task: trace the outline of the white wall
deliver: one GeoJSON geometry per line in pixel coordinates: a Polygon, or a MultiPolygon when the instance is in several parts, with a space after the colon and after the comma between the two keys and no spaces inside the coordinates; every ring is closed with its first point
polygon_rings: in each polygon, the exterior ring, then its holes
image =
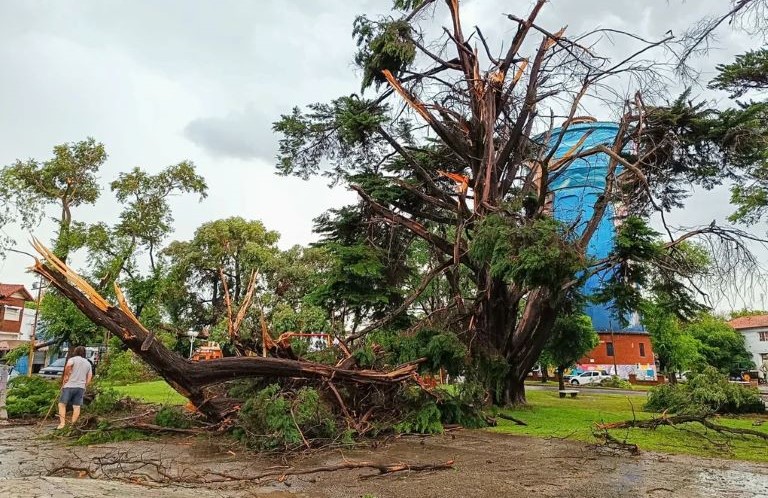
{"type": "Polygon", "coordinates": [[[753,360],[758,369],[760,368],[763,362],[761,354],[768,354],[768,341],[760,341],[760,332],[768,332],[768,327],[764,328],[760,328],[740,330],[739,331],[745,338],[745,344],[748,351],[752,354],[753,360]]]}
{"type": "Polygon", "coordinates": [[[24,340],[30,340],[34,322],[35,310],[28,308],[24,308],[21,326],[19,339],[24,340]]]}

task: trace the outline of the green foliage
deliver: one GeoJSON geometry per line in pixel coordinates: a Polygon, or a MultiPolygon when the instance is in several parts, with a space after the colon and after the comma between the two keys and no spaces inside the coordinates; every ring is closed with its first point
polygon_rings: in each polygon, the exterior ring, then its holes
{"type": "Polygon", "coordinates": [[[58,255],[65,259],[69,251],[69,229],[71,222],[71,209],[78,206],[95,203],[99,196],[100,190],[97,174],[107,157],[103,144],[96,142],[92,137],[83,141],[63,144],[53,147],[53,158],[41,163],[32,159],[25,161],[18,160],[12,165],[4,167],[0,172],[0,197],[7,208],[0,216],[0,225],[16,220],[20,221],[23,227],[29,228],[40,222],[46,207],[55,206],[61,210],[62,217],[59,221],[59,232],[56,250],[58,255]]]}
{"type": "Polygon", "coordinates": [[[355,359],[357,364],[360,368],[367,369],[374,367],[376,360],[376,356],[372,348],[368,345],[367,345],[352,352],[352,355],[355,359]]]}
{"type": "Polygon", "coordinates": [[[620,322],[627,324],[626,315],[638,309],[642,301],[641,289],[647,287],[650,283],[652,267],[651,263],[660,258],[662,249],[658,239],[659,234],[649,226],[646,220],[636,216],[629,216],[623,222],[616,235],[614,246],[610,255],[619,263],[610,270],[608,279],[596,296],[597,301],[610,303],[615,315],[620,322]]]}
{"type": "MultiPolygon", "coordinates": [[[[363,70],[362,89],[368,88],[372,83],[377,87],[386,80],[382,74],[383,70],[388,70],[396,76],[408,68],[415,58],[416,48],[411,36],[412,29],[409,23],[403,20],[390,20],[375,22],[364,16],[360,16],[354,20],[353,33],[358,49],[355,59],[356,64],[363,70]]],[[[401,2],[401,9],[416,2],[409,1],[401,2]]]]}
{"type": "Polygon", "coordinates": [[[73,444],[79,446],[88,446],[98,444],[114,443],[116,442],[127,441],[146,440],[151,438],[139,430],[124,428],[115,428],[107,421],[103,420],[98,423],[96,428],[87,432],[75,440],[73,444]]]}
{"type": "Polygon", "coordinates": [[[30,349],[29,344],[19,344],[5,354],[3,357],[4,362],[9,365],[15,365],[18,360],[23,357],[29,355],[30,349]]]}
{"type": "Polygon", "coordinates": [[[628,381],[616,375],[612,375],[610,379],[603,379],[600,383],[601,386],[606,387],[625,389],[631,390],[633,388],[632,384],[628,381]]]}
{"type": "Polygon", "coordinates": [[[273,124],[273,130],[282,134],[279,144],[279,156],[278,173],[284,175],[296,175],[306,179],[320,171],[321,159],[326,156],[335,161],[337,165],[335,170],[327,175],[339,179],[355,167],[354,159],[360,154],[364,155],[374,152],[381,139],[378,134],[378,130],[388,119],[386,115],[387,107],[369,100],[353,95],[335,99],[329,104],[313,104],[309,106],[310,112],[306,114],[296,107],[290,115],[281,115],[281,119],[273,124]]]}
{"type": "Polygon", "coordinates": [[[647,410],[686,414],[729,413],[761,413],[765,412],[765,407],[756,389],[729,382],[727,377],[718,372],[715,368],[709,367],[700,374],[696,375],[687,382],[679,384],[667,384],[651,389],[646,406],[647,410]]]}
{"type": "Polygon", "coordinates": [[[593,328],[591,318],[583,313],[575,313],[573,314],[561,314],[557,318],[549,339],[542,353],[542,363],[565,368],[570,366],[599,344],[599,337],[593,328]]]}
{"type": "Polygon", "coordinates": [[[244,442],[253,447],[266,450],[283,450],[296,449],[303,444],[302,434],[308,440],[333,440],[339,433],[333,414],[314,388],[304,387],[294,393],[283,391],[278,384],[273,384],[261,390],[244,404],[239,414],[237,434],[244,442]]]}
{"type": "Polygon", "coordinates": [[[469,249],[471,258],[479,263],[488,263],[493,276],[525,287],[546,286],[553,288],[559,287],[567,278],[572,278],[583,265],[575,248],[569,243],[565,234],[565,227],[551,217],[538,218],[529,223],[518,227],[509,219],[500,215],[488,215],[478,225],[469,249]]]}
{"type": "Polygon", "coordinates": [[[499,355],[493,354],[477,354],[473,359],[473,367],[468,371],[468,375],[472,381],[476,381],[485,386],[493,397],[495,403],[500,403],[503,398],[503,392],[506,386],[506,380],[510,367],[505,358],[499,355]]]}
{"type": "Polygon", "coordinates": [[[387,353],[388,358],[387,362],[391,364],[400,364],[410,362],[422,358],[428,359],[419,367],[422,372],[436,373],[442,368],[450,375],[458,375],[464,371],[466,367],[467,348],[454,333],[431,328],[421,328],[415,335],[405,336],[395,332],[382,333],[373,335],[371,340],[380,344],[387,353]]]}
{"type": "Polygon", "coordinates": [[[57,383],[54,381],[49,381],[37,376],[28,377],[26,376],[18,376],[10,381],[7,396],[6,405],[9,417],[14,418],[41,416],[45,415],[51,407],[58,396],[59,390],[57,383]]]}
{"type": "Polygon", "coordinates": [[[439,400],[437,404],[441,414],[441,422],[444,424],[457,424],[467,428],[480,428],[488,426],[483,411],[483,402],[486,395],[486,390],[482,385],[472,382],[465,382],[456,385],[453,393],[448,390],[439,391],[439,400]]]}
{"type": "Polygon", "coordinates": [[[113,388],[100,388],[93,399],[86,407],[87,412],[97,415],[102,415],[118,411],[122,406],[123,395],[113,388]]]}
{"type": "Polygon", "coordinates": [[[754,367],[751,354],[746,348],[744,336],[735,330],[723,320],[710,315],[703,315],[698,319],[685,326],[685,331],[700,342],[699,349],[703,361],[724,374],[736,373],[754,367]]]}
{"type": "Polygon", "coordinates": [[[399,404],[402,414],[392,428],[398,433],[438,434],[443,432],[443,426],[441,421],[442,415],[435,400],[430,398],[420,388],[414,387],[410,387],[402,390],[399,404]]]}
{"type": "Polygon", "coordinates": [[[218,323],[225,317],[224,292],[219,273],[219,268],[227,275],[230,297],[234,303],[240,303],[245,295],[249,278],[253,270],[258,269],[261,275],[269,274],[273,270],[278,252],[277,243],[279,236],[277,232],[267,230],[261,222],[256,220],[246,220],[240,216],[206,222],[197,228],[191,241],[172,241],[162,252],[168,263],[167,276],[157,290],[161,293],[165,309],[172,322],[184,328],[191,327],[199,328],[218,323]]]}
{"type": "Polygon", "coordinates": [[[163,427],[185,429],[191,427],[191,422],[183,410],[183,409],[177,406],[163,405],[155,415],[154,420],[155,424],[163,427]]]}
{"type": "Polygon", "coordinates": [[[699,352],[700,344],[698,340],[681,328],[679,320],[667,309],[658,303],[644,302],[641,308],[642,315],[641,319],[644,326],[649,333],[654,352],[659,362],[661,372],[674,372],[688,369],[701,359],[699,352]]]}
{"type": "Polygon", "coordinates": [[[130,350],[121,351],[115,350],[105,356],[103,363],[100,367],[100,374],[104,380],[116,384],[132,383],[153,380],[158,376],[140,359],[130,350]]]}
{"type": "Polygon", "coordinates": [[[737,55],[734,62],[727,64],[719,64],[716,68],[719,73],[709,84],[709,88],[724,90],[731,92],[731,98],[739,98],[752,89],[763,89],[768,88],[768,49],[764,48],[737,55]]]}
{"type": "Polygon", "coordinates": [[[41,301],[40,314],[40,320],[43,327],[43,336],[47,339],[57,339],[61,341],[65,340],[77,344],[88,344],[98,341],[103,335],[102,330],[90,320],[67,298],[55,291],[50,291],[45,294],[41,301]]]}

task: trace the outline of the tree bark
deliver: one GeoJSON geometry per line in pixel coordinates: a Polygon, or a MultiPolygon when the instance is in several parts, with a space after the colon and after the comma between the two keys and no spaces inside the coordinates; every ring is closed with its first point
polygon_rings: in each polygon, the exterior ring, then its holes
{"type": "Polygon", "coordinates": [[[565,368],[564,366],[558,366],[557,369],[558,389],[562,391],[563,390],[565,390],[564,374],[565,368]]]}

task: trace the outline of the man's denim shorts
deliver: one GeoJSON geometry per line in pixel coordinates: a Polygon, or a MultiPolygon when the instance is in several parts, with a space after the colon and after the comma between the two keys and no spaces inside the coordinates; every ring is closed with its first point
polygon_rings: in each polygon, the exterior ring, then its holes
{"type": "Polygon", "coordinates": [[[83,399],[85,392],[85,388],[63,388],[61,394],[59,401],[61,403],[74,406],[81,406],[83,403],[83,399]]]}

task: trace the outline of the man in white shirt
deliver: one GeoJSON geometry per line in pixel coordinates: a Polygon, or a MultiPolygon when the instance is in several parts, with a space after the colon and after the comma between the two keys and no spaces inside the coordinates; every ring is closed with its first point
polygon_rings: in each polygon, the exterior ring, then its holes
{"type": "Polygon", "coordinates": [[[72,404],[72,416],[71,423],[74,424],[78,420],[86,386],[92,381],[92,367],[90,362],[85,358],[86,354],[86,350],[83,346],[79,346],[74,349],[74,354],[67,362],[63,374],[63,386],[58,405],[58,410],[60,422],[57,429],[62,429],[65,425],[65,421],[66,409],[68,404],[72,404]]]}

